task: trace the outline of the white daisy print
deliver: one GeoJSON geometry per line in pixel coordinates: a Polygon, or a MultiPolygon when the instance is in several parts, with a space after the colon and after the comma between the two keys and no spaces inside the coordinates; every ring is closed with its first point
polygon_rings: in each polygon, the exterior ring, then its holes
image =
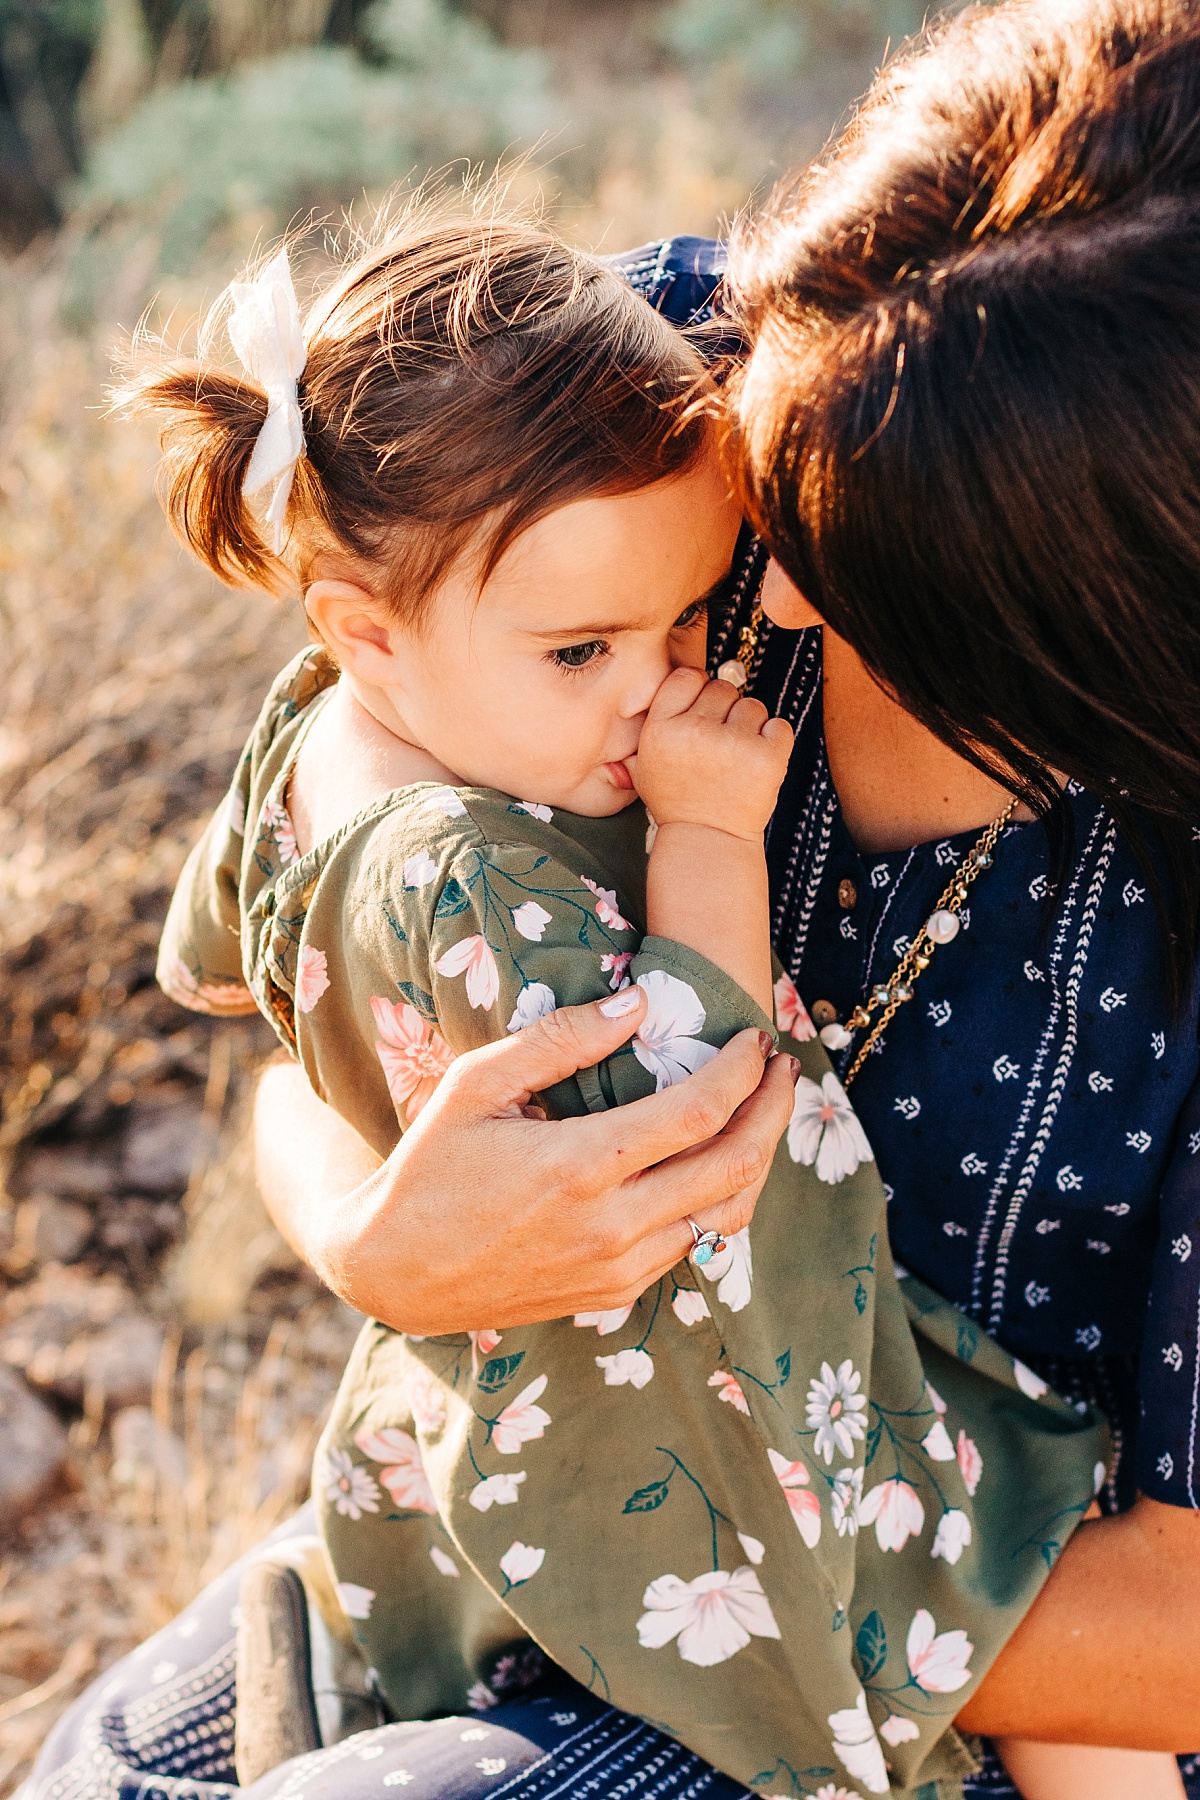
{"type": "Polygon", "coordinates": [[[827,1361],[822,1364],[820,1376],[810,1382],[806,1404],[806,1421],[808,1428],[815,1430],[814,1450],[828,1464],[832,1463],[835,1450],[847,1457],[852,1456],[854,1441],[865,1438],[866,1422],[862,1416],[867,1406],[866,1397],[860,1394],[861,1374],[855,1370],[850,1359],[845,1359],[835,1372],[827,1361]]]}

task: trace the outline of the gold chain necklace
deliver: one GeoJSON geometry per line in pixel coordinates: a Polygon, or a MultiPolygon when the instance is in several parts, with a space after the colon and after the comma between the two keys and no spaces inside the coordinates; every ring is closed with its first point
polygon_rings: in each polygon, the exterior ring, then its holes
{"type": "MultiPolygon", "coordinates": [[[[879,1014],[868,1037],[863,1041],[841,1085],[848,1090],[900,1007],[912,999],[916,981],[927,968],[938,945],[954,940],[962,926],[959,914],[978,875],[993,865],[996,842],[1019,804],[1013,797],[994,821],[989,824],[961,861],[927,920],[887,981],[874,984],[866,1002],[856,1007],[844,1024],[834,1019],[821,1027],[818,1035],[827,1049],[835,1052],[848,1047],[855,1033],[869,1026],[875,1012],[879,1014]]],[[[740,689],[747,687],[758,644],[764,610],[756,600],[748,623],[741,628],[736,655],[719,666],[716,677],[740,689]]]]}

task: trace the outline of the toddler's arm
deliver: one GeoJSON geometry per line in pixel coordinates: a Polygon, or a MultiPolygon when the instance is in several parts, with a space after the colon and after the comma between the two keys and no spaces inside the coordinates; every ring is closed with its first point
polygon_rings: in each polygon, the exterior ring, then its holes
{"type": "Polygon", "coordinates": [[[680,668],[663,683],[650,708],[636,755],[627,763],[638,791],[659,828],[648,863],[647,918],[649,934],[680,942],[721,968],[772,1015],[772,980],[767,882],[763,835],[788,763],[792,742],[791,728],[728,684],[707,679],[699,670],[680,668]]]}

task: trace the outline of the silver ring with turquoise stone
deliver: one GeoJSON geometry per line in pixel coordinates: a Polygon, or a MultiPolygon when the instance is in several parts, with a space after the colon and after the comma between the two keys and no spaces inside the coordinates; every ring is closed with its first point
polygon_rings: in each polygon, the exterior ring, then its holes
{"type": "Polygon", "coordinates": [[[721,1234],[714,1230],[703,1230],[691,1216],[687,1215],[684,1220],[693,1234],[693,1243],[688,1255],[688,1262],[699,1269],[711,1262],[714,1256],[725,1249],[725,1244],[721,1234]]]}

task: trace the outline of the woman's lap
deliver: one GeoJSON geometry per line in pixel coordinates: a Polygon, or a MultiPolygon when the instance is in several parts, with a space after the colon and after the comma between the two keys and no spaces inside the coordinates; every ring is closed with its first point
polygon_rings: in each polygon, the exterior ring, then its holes
{"type": "MultiPolygon", "coordinates": [[[[484,1714],[385,1726],[284,1764],[245,1790],[238,1789],[233,1764],[234,1662],[239,1564],[211,1585],[180,1617],[99,1679],[58,1721],[17,1800],[232,1800],[375,1800],[390,1788],[404,1788],[413,1800],[627,1800],[747,1800],[745,1789],[657,1730],[585,1692],[565,1675],[540,1687],[535,1696],[497,1706],[484,1714]]],[[[990,1755],[982,1772],[965,1787],[970,1800],[1017,1800],[999,1761],[990,1755]]],[[[1190,1800],[1200,1800],[1200,1758],[1188,1758],[1184,1767],[1190,1800]]],[[[276,1536],[312,1531],[312,1513],[307,1507],[276,1536]]]]}

